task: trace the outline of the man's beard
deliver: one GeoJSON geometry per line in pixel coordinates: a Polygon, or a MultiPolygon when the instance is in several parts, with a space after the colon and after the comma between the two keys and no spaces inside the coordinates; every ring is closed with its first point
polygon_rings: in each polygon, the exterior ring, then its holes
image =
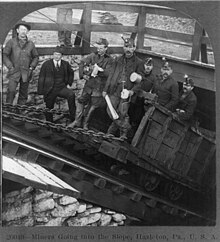
{"type": "Polygon", "coordinates": [[[166,73],[162,75],[162,76],[164,80],[168,78],[170,76],[166,73]]]}
{"type": "Polygon", "coordinates": [[[129,58],[133,56],[133,52],[127,51],[126,50],[125,55],[128,59],[129,58]]]}

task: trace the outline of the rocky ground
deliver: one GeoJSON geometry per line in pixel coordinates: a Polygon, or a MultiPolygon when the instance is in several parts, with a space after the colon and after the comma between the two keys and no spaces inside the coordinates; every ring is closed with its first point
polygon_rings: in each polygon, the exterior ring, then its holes
{"type": "Polygon", "coordinates": [[[132,222],[139,221],[138,219],[128,217],[120,213],[88,203],[70,196],[53,193],[53,192],[36,189],[32,187],[28,187],[21,190],[16,190],[3,196],[2,204],[3,208],[2,217],[3,226],[24,226],[28,227],[51,226],[64,226],[68,227],[75,226],[120,226],[127,225],[132,222]]]}

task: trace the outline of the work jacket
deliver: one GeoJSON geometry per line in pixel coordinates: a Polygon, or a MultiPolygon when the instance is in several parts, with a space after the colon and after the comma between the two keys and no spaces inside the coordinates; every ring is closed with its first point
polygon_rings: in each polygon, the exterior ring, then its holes
{"type": "Polygon", "coordinates": [[[3,62],[8,69],[9,69],[8,74],[8,78],[10,79],[14,79],[15,81],[19,81],[21,76],[23,82],[27,82],[28,80],[29,72],[29,68],[35,69],[38,63],[38,53],[33,42],[27,39],[27,42],[22,46],[20,45],[18,37],[16,37],[11,39],[7,42],[5,47],[3,51],[3,62]]]}
{"type": "Polygon", "coordinates": [[[178,105],[177,106],[178,109],[181,109],[185,111],[186,112],[180,113],[178,115],[179,119],[182,120],[191,120],[195,110],[197,103],[197,98],[193,91],[190,91],[186,96],[182,96],[183,94],[183,92],[181,92],[178,105]]]}
{"type": "Polygon", "coordinates": [[[135,83],[130,81],[130,75],[134,72],[139,73],[137,74],[143,75],[143,66],[144,68],[143,61],[139,58],[137,57],[135,53],[134,54],[131,58],[126,58],[124,54],[116,59],[115,60],[110,71],[106,84],[103,91],[109,93],[107,94],[119,96],[123,88],[134,91],[140,87],[140,84],[135,83]]]}
{"type": "Polygon", "coordinates": [[[159,77],[158,75],[154,84],[153,91],[153,92],[157,94],[158,96],[158,103],[166,108],[171,111],[173,111],[175,108],[178,102],[179,96],[179,87],[177,81],[175,81],[170,75],[166,80],[162,81],[162,77],[160,74],[159,77]]]}
{"type": "Polygon", "coordinates": [[[79,77],[80,79],[83,78],[84,71],[84,67],[87,66],[96,64],[104,70],[103,72],[101,71],[98,72],[98,76],[105,79],[108,77],[109,71],[110,68],[113,62],[113,58],[108,54],[103,54],[105,55],[101,56],[97,53],[92,53],[82,59],[79,65],[79,77]]]}
{"type": "MultiPolygon", "coordinates": [[[[38,81],[38,94],[41,95],[46,95],[53,89],[54,85],[54,66],[53,59],[51,59],[44,62],[41,68],[38,81]]],[[[61,67],[62,65],[64,69],[64,73],[63,80],[66,86],[69,85],[71,86],[73,82],[74,72],[71,68],[70,64],[67,61],[61,60],[61,67]]]]}

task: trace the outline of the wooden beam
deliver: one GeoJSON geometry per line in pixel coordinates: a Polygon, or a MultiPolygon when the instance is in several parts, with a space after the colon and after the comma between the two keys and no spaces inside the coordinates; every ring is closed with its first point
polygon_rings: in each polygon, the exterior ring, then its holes
{"type": "Polygon", "coordinates": [[[195,60],[198,61],[199,59],[201,48],[201,40],[203,32],[203,30],[201,26],[196,22],[195,27],[193,38],[193,42],[191,56],[191,60],[195,60]]]}
{"type": "MultiPolygon", "coordinates": [[[[55,47],[56,46],[52,47],[51,46],[49,47],[37,46],[37,50],[39,55],[41,56],[48,55],[52,55],[55,47]]],[[[70,48],[68,47],[63,49],[64,53],[64,55],[81,55],[82,53],[82,47],[77,47],[79,46],[70,48]]],[[[123,47],[115,46],[117,47],[109,47],[108,49],[110,54],[122,54],[123,52],[123,47]]],[[[89,53],[93,52],[97,49],[94,47],[90,47],[90,49],[89,53]]]]}
{"type": "MultiPolygon", "coordinates": [[[[114,3],[107,3],[101,2],[103,3],[92,3],[91,6],[93,10],[107,11],[111,11],[128,12],[139,12],[140,7],[138,6],[130,6],[126,3],[127,4],[121,4],[116,2],[114,3]]],[[[89,3],[70,3],[72,4],[68,4],[58,5],[52,6],[52,8],[57,8],[62,6],[62,8],[82,9],[89,3]]]]}
{"type": "Polygon", "coordinates": [[[86,54],[90,53],[90,49],[91,33],[91,18],[92,14],[91,7],[92,7],[91,3],[88,3],[85,7],[85,13],[83,17],[84,29],[82,37],[83,37],[82,42],[82,54],[86,54]]]}
{"type": "MultiPolygon", "coordinates": [[[[208,63],[207,49],[207,45],[203,43],[201,43],[201,61],[204,63],[208,63]]],[[[205,31],[203,28],[203,36],[205,36],[205,31]]]]}
{"type": "MultiPolygon", "coordinates": [[[[82,31],[78,31],[75,38],[74,45],[75,46],[80,46],[81,42],[82,42],[82,38],[83,32],[82,31]]],[[[85,16],[83,15],[85,15],[85,11],[83,9],[82,15],[80,20],[80,24],[83,24],[83,20],[85,16]]]]}
{"type": "MultiPolygon", "coordinates": [[[[145,4],[138,3],[139,6],[135,5],[130,5],[129,7],[128,3],[122,3],[124,2],[119,3],[115,2],[103,3],[94,2],[93,4],[92,2],[92,10],[111,11],[128,12],[132,12],[136,13],[140,12],[140,7],[143,6],[149,14],[152,14],[161,15],[173,17],[190,18],[190,17],[177,11],[177,10],[165,7],[157,6],[152,6],[145,4]]],[[[86,3],[72,3],[70,4],[66,3],[68,4],[58,5],[53,6],[50,8],[56,8],[62,6],[62,8],[82,9],[83,9],[86,3]]]]}
{"type": "MultiPolygon", "coordinates": [[[[134,41],[137,35],[137,32],[135,31],[136,32],[132,32],[132,35],[131,33],[130,38],[134,39],[134,41]]],[[[138,15],[135,23],[135,27],[138,26],[139,19],[139,15],[138,15]]]]}
{"type": "Polygon", "coordinates": [[[138,33],[137,44],[137,48],[143,48],[144,44],[144,34],[145,30],[146,18],[146,13],[144,7],[141,7],[140,14],[139,12],[138,25],[138,33]]]}
{"type": "Polygon", "coordinates": [[[54,23],[38,23],[28,22],[32,27],[32,31],[35,30],[40,30],[45,31],[43,30],[55,31],[67,29],[71,31],[82,31],[83,29],[83,25],[81,24],[64,24],[56,23],[58,24],[54,23]]]}
{"type": "Polygon", "coordinates": [[[138,28],[135,26],[130,26],[116,25],[100,24],[94,24],[92,25],[91,26],[91,31],[98,32],[116,32],[120,33],[125,32],[137,32],[138,28]]]}

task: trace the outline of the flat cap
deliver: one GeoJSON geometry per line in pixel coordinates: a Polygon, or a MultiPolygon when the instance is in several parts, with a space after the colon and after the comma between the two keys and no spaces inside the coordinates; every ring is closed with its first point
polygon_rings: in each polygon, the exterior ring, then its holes
{"type": "Polygon", "coordinates": [[[15,29],[20,28],[18,27],[22,25],[25,26],[28,30],[29,32],[31,28],[31,26],[26,22],[24,21],[20,21],[15,25],[15,29]]]}
{"type": "Polygon", "coordinates": [[[97,42],[96,40],[96,44],[108,46],[109,44],[110,43],[106,40],[108,39],[102,38],[100,38],[97,42]]]}

